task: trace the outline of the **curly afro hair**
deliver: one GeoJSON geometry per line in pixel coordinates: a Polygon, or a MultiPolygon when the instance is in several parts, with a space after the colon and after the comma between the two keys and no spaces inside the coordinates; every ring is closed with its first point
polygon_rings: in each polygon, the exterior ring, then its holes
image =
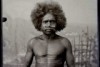
{"type": "Polygon", "coordinates": [[[47,14],[48,13],[50,13],[55,17],[57,26],[56,27],[56,31],[58,31],[63,30],[66,26],[66,18],[63,11],[61,6],[56,2],[46,3],[47,2],[43,2],[41,3],[37,3],[37,7],[36,5],[35,9],[32,10],[31,17],[32,22],[37,30],[40,31],[41,31],[41,25],[43,16],[47,14]]]}

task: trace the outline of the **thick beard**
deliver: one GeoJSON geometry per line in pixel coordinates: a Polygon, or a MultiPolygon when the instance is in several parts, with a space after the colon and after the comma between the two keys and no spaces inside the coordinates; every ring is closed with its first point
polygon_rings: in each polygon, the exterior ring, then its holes
{"type": "Polygon", "coordinates": [[[50,35],[55,34],[56,30],[54,29],[50,29],[52,30],[43,30],[43,33],[46,35],[50,35]]]}

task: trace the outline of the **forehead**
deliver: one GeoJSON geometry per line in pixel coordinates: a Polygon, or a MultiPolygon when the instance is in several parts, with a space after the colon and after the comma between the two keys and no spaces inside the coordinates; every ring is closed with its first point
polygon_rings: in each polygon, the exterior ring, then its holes
{"type": "Polygon", "coordinates": [[[50,13],[46,13],[48,14],[44,15],[43,20],[55,20],[55,17],[50,13]]]}

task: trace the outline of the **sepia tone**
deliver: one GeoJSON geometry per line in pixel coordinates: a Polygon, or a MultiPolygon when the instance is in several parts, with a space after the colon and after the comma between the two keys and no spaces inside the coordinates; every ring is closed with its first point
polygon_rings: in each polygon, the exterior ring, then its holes
{"type": "MultiPolygon", "coordinates": [[[[78,0],[74,1],[75,0],[65,0],[67,1],[53,0],[56,1],[62,6],[64,12],[67,19],[67,25],[65,29],[56,33],[58,34],[69,39],[71,42],[73,50],[73,52],[75,59],[75,66],[78,67],[98,67],[98,45],[97,22],[97,1],[91,0],[86,0],[82,1],[78,0]]],[[[3,0],[3,16],[6,17],[7,17],[7,21],[4,21],[6,22],[2,24],[3,26],[3,67],[23,67],[24,62],[24,58],[27,48],[27,44],[30,39],[41,34],[41,32],[37,31],[34,27],[31,20],[30,15],[32,10],[37,2],[41,2],[46,0],[3,0]]],[[[34,59],[32,66],[33,67],[34,67],[35,63],[35,61],[34,59]]],[[[66,63],[65,66],[66,67],[66,63]]]]}

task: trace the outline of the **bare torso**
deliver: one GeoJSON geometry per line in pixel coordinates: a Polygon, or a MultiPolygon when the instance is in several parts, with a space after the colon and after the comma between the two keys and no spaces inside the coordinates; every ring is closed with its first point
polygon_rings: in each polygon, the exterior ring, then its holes
{"type": "Polygon", "coordinates": [[[61,37],[58,37],[50,40],[46,40],[40,37],[37,37],[35,43],[32,48],[35,56],[36,63],[36,67],[63,67],[65,59],[65,53],[66,49],[63,42],[62,43],[61,37]]]}
{"type": "Polygon", "coordinates": [[[64,63],[66,60],[66,63],[67,67],[74,67],[74,57],[72,53],[72,49],[71,44],[69,40],[63,37],[56,35],[53,37],[49,39],[46,38],[41,35],[41,36],[36,37],[30,40],[28,44],[27,50],[25,58],[25,66],[23,67],[30,67],[32,63],[32,60],[35,56],[35,61],[36,61],[35,63],[35,67],[64,67],[64,63]]]}

